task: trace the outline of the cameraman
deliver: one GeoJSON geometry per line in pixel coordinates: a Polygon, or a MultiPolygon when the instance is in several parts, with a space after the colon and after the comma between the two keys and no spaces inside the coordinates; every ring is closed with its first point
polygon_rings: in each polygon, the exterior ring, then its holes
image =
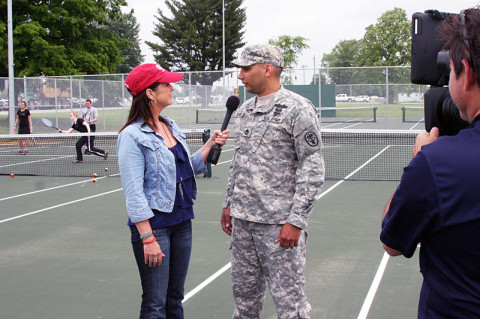
{"type": "Polygon", "coordinates": [[[450,69],[449,91],[463,118],[471,124],[470,128],[462,130],[455,136],[439,136],[438,129],[434,128],[428,133],[423,133],[418,136],[413,151],[414,158],[405,169],[399,186],[385,209],[380,238],[386,252],[392,256],[403,255],[408,258],[412,257],[418,244],[421,243],[420,256],[420,269],[424,278],[419,300],[418,318],[480,318],[480,312],[480,7],[476,7],[451,16],[443,21],[439,31],[446,41],[445,49],[450,51],[450,69]]]}

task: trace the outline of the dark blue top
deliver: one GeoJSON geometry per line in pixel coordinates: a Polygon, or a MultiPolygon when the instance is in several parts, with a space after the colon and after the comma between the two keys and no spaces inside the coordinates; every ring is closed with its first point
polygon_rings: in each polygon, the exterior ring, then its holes
{"type": "Polygon", "coordinates": [[[480,127],[480,115],[472,123],[472,128],[461,130],[458,135],[441,137],[435,142],[425,146],[404,170],[401,182],[393,196],[389,210],[382,224],[381,241],[386,245],[401,252],[404,256],[409,257],[413,255],[418,243],[421,243],[420,256],[420,268],[424,278],[419,303],[419,318],[480,318],[480,127]]]}
{"type": "MultiPolygon", "coordinates": [[[[176,165],[176,177],[177,181],[176,188],[176,193],[174,207],[171,213],[166,213],[153,209],[154,216],[149,219],[152,229],[173,226],[194,218],[193,205],[193,190],[192,186],[194,175],[192,168],[190,164],[187,152],[179,142],[176,145],[168,149],[174,154],[176,165]]],[[[132,226],[133,224],[129,219],[128,225],[132,226]]]]}

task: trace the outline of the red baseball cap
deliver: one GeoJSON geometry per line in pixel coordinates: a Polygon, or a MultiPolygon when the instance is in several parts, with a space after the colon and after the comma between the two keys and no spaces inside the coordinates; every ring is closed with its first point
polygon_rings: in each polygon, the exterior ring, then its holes
{"type": "Polygon", "coordinates": [[[152,63],[145,63],[137,66],[130,72],[125,81],[125,87],[135,96],[149,87],[153,84],[157,82],[164,83],[172,83],[180,81],[185,73],[170,72],[164,69],[159,65],[152,63]]]}

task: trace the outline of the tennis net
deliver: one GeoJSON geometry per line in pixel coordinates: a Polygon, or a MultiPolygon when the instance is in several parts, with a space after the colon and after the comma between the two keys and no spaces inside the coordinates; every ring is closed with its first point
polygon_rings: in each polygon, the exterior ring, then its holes
{"type": "Polygon", "coordinates": [[[400,180],[404,167],[408,165],[412,158],[412,152],[416,137],[421,131],[379,130],[364,130],[326,129],[322,131],[322,140],[324,148],[323,154],[325,162],[327,179],[371,181],[396,181],[400,180]]]}
{"type": "MultiPolygon", "coordinates": [[[[404,168],[410,161],[415,138],[419,131],[352,130],[332,129],[322,129],[323,152],[326,168],[326,178],[337,180],[371,180],[375,181],[392,180],[400,180],[404,168]]],[[[84,162],[80,164],[71,164],[75,157],[75,143],[82,134],[32,134],[28,136],[30,143],[28,156],[16,155],[19,149],[18,142],[19,135],[6,135],[0,136],[0,174],[5,175],[13,174],[20,175],[63,176],[90,176],[94,173],[114,176],[119,173],[116,152],[117,133],[95,133],[95,147],[109,151],[109,156],[107,160],[93,155],[84,155],[84,162]],[[108,173],[103,170],[108,167],[108,173]]],[[[187,141],[192,152],[200,148],[209,135],[209,130],[191,130],[183,132],[187,135],[187,141]]]]}
{"type": "MultiPolygon", "coordinates": [[[[348,122],[377,122],[377,106],[354,106],[352,107],[322,107],[320,115],[322,122],[331,122],[335,123],[348,122]]],[[[222,124],[226,114],[226,108],[218,108],[204,109],[200,108],[196,110],[196,124],[222,124]]]]}
{"type": "MultiPolygon", "coordinates": [[[[12,174],[19,175],[54,176],[91,177],[94,173],[100,176],[118,176],[119,172],[116,148],[118,133],[101,133],[41,134],[19,135],[0,135],[0,175],[8,175],[12,174]],[[76,150],[75,145],[80,136],[95,136],[94,147],[110,152],[107,159],[93,155],[83,155],[83,163],[77,164],[72,163],[76,158],[76,150]],[[28,138],[29,150],[27,155],[19,154],[19,138],[28,138]]],[[[201,148],[210,135],[210,130],[183,130],[192,153],[201,148]]],[[[210,177],[211,171],[209,165],[206,177],[210,177]]],[[[83,146],[82,153],[87,148],[83,146]]]]}
{"type": "Polygon", "coordinates": [[[213,108],[211,109],[196,109],[196,124],[222,124],[226,114],[226,108],[213,108]]]}
{"type": "Polygon", "coordinates": [[[402,107],[402,122],[424,122],[424,107],[407,106],[403,106],[405,107],[402,107]]]}

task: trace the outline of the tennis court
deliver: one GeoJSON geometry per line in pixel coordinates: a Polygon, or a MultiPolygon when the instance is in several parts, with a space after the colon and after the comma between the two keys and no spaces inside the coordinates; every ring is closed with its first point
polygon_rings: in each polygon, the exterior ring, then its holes
{"type": "MultiPolygon", "coordinates": [[[[97,182],[93,183],[93,177],[16,176],[0,175],[0,305],[0,318],[137,318],[141,292],[139,278],[129,240],[125,204],[120,182],[113,169],[106,172],[97,170],[106,164],[102,162],[87,174],[98,173],[97,182]]],[[[346,138],[324,135],[326,167],[338,176],[327,180],[321,197],[312,214],[308,230],[307,255],[307,293],[313,309],[311,318],[416,318],[418,297],[421,283],[417,254],[410,261],[402,257],[387,258],[379,241],[380,223],[384,206],[398,184],[395,179],[403,163],[398,161],[399,155],[398,146],[411,153],[411,141],[389,144],[396,139],[388,139],[388,147],[357,141],[367,141],[366,137],[346,138]],[[366,150],[357,158],[353,159],[350,152],[359,153],[358,146],[366,150]],[[393,176],[381,181],[383,175],[393,176]],[[348,151],[350,143],[355,146],[348,151]]],[[[193,252],[186,284],[185,318],[231,318],[233,308],[229,264],[230,260],[229,237],[222,232],[219,221],[229,165],[233,152],[233,146],[230,141],[224,148],[218,165],[212,168],[212,178],[198,177],[199,194],[195,205],[194,236],[193,252]]],[[[262,318],[276,318],[273,302],[268,293],[262,318]]],[[[89,155],[83,165],[100,160],[89,155]]],[[[113,152],[110,161],[113,166],[116,158],[113,152]]]]}

